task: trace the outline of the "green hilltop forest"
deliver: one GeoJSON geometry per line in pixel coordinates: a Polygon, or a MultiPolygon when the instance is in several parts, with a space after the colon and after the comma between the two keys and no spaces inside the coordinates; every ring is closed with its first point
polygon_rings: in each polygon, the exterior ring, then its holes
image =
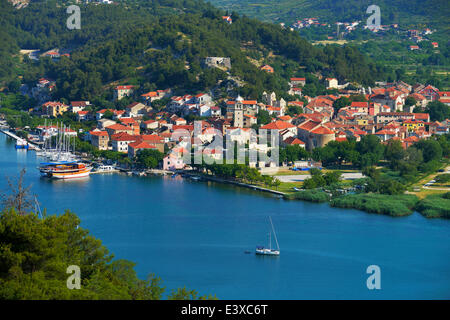
{"type": "Polygon", "coordinates": [[[21,76],[21,82],[31,84],[43,75],[57,80],[55,98],[80,99],[92,100],[100,96],[106,99],[111,98],[111,86],[119,84],[131,84],[139,86],[139,92],[170,87],[185,92],[198,92],[211,89],[219,81],[232,76],[244,81],[245,85],[240,90],[241,95],[256,98],[265,90],[272,90],[282,96],[286,96],[288,77],[318,74],[337,77],[341,81],[353,81],[368,85],[384,77],[389,70],[376,64],[351,46],[342,47],[334,46],[319,48],[313,46],[297,34],[270,23],[266,23],[234,13],[231,26],[222,20],[224,12],[201,0],[181,1],[175,0],[123,1],[116,5],[78,4],[81,8],[81,30],[70,30],[66,28],[68,2],[56,1],[35,1],[25,8],[16,10],[5,0],[0,0],[0,13],[2,45],[0,51],[0,77],[5,86],[14,81],[17,88],[17,75],[21,76]],[[53,62],[48,58],[41,58],[38,63],[18,54],[18,49],[39,49],[43,52],[55,48],[70,50],[71,56],[53,62]],[[229,73],[219,69],[207,69],[202,66],[203,59],[208,56],[220,56],[231,57],[232,67],[229,73]],[[259,65],[269,63],[275,67],[275,74],[270,74],[259,70],[259,65]]]}
{"type": "Polygon", "coordinates": [[[414,26],[414,25],[423,24],[433,27],[444,26],[448,29],[448,17],[450,13],[450,6],[448,0],[427,0],[423,1],[415,0],[303,0],[260,0],[256,1],[250,0],[209,0],[212,4],[224,9],[231,10],[265,21],[292,23],[299,19],[316,17],[331,23],[341,21],[367,20],[368,15],[366,11],[371,4],[379,5],[381,11],[382,24],[386,24],[399,23],[414,26]]]}
{"type": "Polygon", "coordinates": [[[298,30],[300,35],[318,45],[329,37],[336,39],[337,28],[333,23],[340,22],[350,22],[361,21],[360,25],[353,31],[342,37],[346,44],[354,46],[376,63],[386,67],[388,71],[385,80],[389,81],[402,80],[412,84],[417,82],[431,84],[442,90],[449,90],[450,86],[450,50],[449,46],[450,26],[448,17],[450,13],[450,2],[446,0],[381,0],[377,1],[367,0],[262,0],[257,1],[245,0],[241,1],[233,0],[210,0],[211,3],[230,12],[237,12],[264,21],[278,24],[283,22],[289,27],[295,22],[304,18],[318,18],[320,24],[298,30]],[[367,14],[367,9],[371,4],[379,5],[382,25],[398,24],[398,28],[389,28],[377,33],[362,29],[371,14],[367,14]],[[416,44],[408,35],[407,30],[414,29],[422,31],[426,28],[432,29],[433,33],[424,37],[424,41],[417,43],[421,50],[411,51],[408,46],[416,44]],[[438,49],[433,48],[431,42],[438,42],[438,49]]]}

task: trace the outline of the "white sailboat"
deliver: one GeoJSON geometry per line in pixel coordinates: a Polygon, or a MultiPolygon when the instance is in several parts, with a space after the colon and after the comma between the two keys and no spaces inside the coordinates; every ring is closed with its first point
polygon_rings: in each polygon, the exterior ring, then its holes
{"type": "Polygon", "coordinates": [[[269,232],[269,247],[267,248],[260,246],[257,247],[255,253],[258,255],[263,255],[278,256],[280,255],[280,251],[279,246],[276,235],[271,218],[269,215],[269,218],[272,230],[273,231],[269,232]],[[271,235],[272,233],[273,232],[277,247],[277,249],[272,249],[271,235]]]}

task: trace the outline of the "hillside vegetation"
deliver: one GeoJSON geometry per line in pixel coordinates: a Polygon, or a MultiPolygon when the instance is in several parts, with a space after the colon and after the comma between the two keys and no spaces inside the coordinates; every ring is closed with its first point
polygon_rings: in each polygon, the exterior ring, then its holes
{"type": "Polygon", "coordinates": [[[367,9],[372,4],[380,5],[382,24],[400,23],[410,25],[426,24],[432,26],[446,26],[448,29],[448,16],[450,12],[450,6],[448,1],[444,0],[430,0],[426,1],[412,0],[380,0],[375,2],[371,0],[280,0],[276,1],[270,0],[261,0],[257,1],[249,0],[210,0],[211,3],[221,8],[230,10],[266,21],[291,23],[299,19],[315,17],[331,22],[360,20],[365,21],[369,15],[365,13],[367,9]]]}
{"type": "Polygon", "coordinates": [[[71,99],[91,99],[104,93],[105,86],[115,83],[137,84],[142,90],[171,87],[194,91],[210,90],[218,81],[227,79],[229,75],[236,76],[246,83],[240,90],[242,95],[256,98],[265,90],[272,90],[281,95],[286,95],[288,77],[320,72],[323,76],[335,76],[341,80],[356,81],[367,85],[384,76],[384,70],[369,60],[353,47],[336,47],[316,48],[294,32],[287,31],[276,25],[261,22],[251,18],[235,16],[231,26],[222,20],[223,12],[202,1],[178,1],[160,0],[124,2],[117,5],[81,5],[82,30],[70,30],[66,28],[66,5],[52,1],[32,4],[22,10],[13,10],[5,0],[0,0],[3,9],[0,15],[5,28],[2,32],[9,39],[8,46],[0,53],[9,59],[11,55],[17,55],[18,48],[48,50],[54,48],[70,50],[70,58],[64,57],[55,62],[47,58],[32,62],[25,58],[24,63],[11,67],[7,60],[1,60],[1,67],[13,69],[3,75],[4,84],[12,80],[14,75],[23,75],[23,82],[31,82],[42,76],[48,76],[57,80],[56,96],[71,99]],[[218,69],[202,69],[202,60],[208,56],[231,56],[232,66],[229,74],[218,69]],[[275,62],[282,58],[283,63],[278,63],[274,74],[263,72],[248,58],[258,59],[264,62],[275,62]]]}

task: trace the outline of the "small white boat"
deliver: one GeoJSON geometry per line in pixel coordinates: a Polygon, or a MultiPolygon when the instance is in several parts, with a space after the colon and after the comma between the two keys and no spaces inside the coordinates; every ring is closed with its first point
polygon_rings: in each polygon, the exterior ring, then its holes
{"type": "Polygon", "coordinates": [[[257,246],[255,253],[257,255],[261,255],[278,256],[280,255],[280,251],[276,235],[271,218],[270,216],[269,218],[272,230],[268,235],[269,237],[269,246],[270,247],[266,248],[262,246],[257,246]],[[277,250],[273,249],[272,250],[271,236],[271,232],[275,233],[274,234],[275,239],[277,247],[277,250]]]}
{"type": "Polygon", "coordinates": [[[109,165],[100,165],[94,169],[94,172],[103,173],[113,172],[118,171],[113,167],[115,166],[109,165]]]}
{"type": "Polygon", "coordinates": [[[18,139],[16,142],[15,147],[17,149],[29,149],[29,146],[27,141],[22,139],[18,139]]]}

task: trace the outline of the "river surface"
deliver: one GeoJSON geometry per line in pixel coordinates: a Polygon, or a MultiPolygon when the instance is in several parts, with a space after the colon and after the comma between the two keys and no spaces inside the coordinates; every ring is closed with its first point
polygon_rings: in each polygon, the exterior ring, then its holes
{"type": "Polygon", "coordinates": [[[120,174],[95,174],[86,179],[69,181],[53,181],[40,178],[36,168],[43,159],[37,158],[33,151],[15,150],[14,141],[0,133],[0,191],[7,188],[6,177],[17,178],[21,169],[26,168],[26,183],[30,184],[40,203],[51,214],[61,214],[68,208],[81,218],[81,226],[90,230],[91,234],[100,239],[116,257],[135,261],[139,277],[144,278],[151,272],[161,277],[166,290],[185,286],[202,294],[215,294],[221,299],[450,299],[450,221],[441,219],[429,220],[416,213],[407,217],[396,218],[365,213],[361,211],[332,208],[327,205],[296,201],[287,201],[268,194],[234,186],[169,177],[131,177],[120,174]],[[281,251],[280,257],[266,257],[254,256],[255,245],[267,245],[270,226],[268,216],[272,217],[281,251]],[[368,290],[366,280],[370,275],[365,272],[369,265],[379,265],[381,272],[381,290],[368,290]]]}

